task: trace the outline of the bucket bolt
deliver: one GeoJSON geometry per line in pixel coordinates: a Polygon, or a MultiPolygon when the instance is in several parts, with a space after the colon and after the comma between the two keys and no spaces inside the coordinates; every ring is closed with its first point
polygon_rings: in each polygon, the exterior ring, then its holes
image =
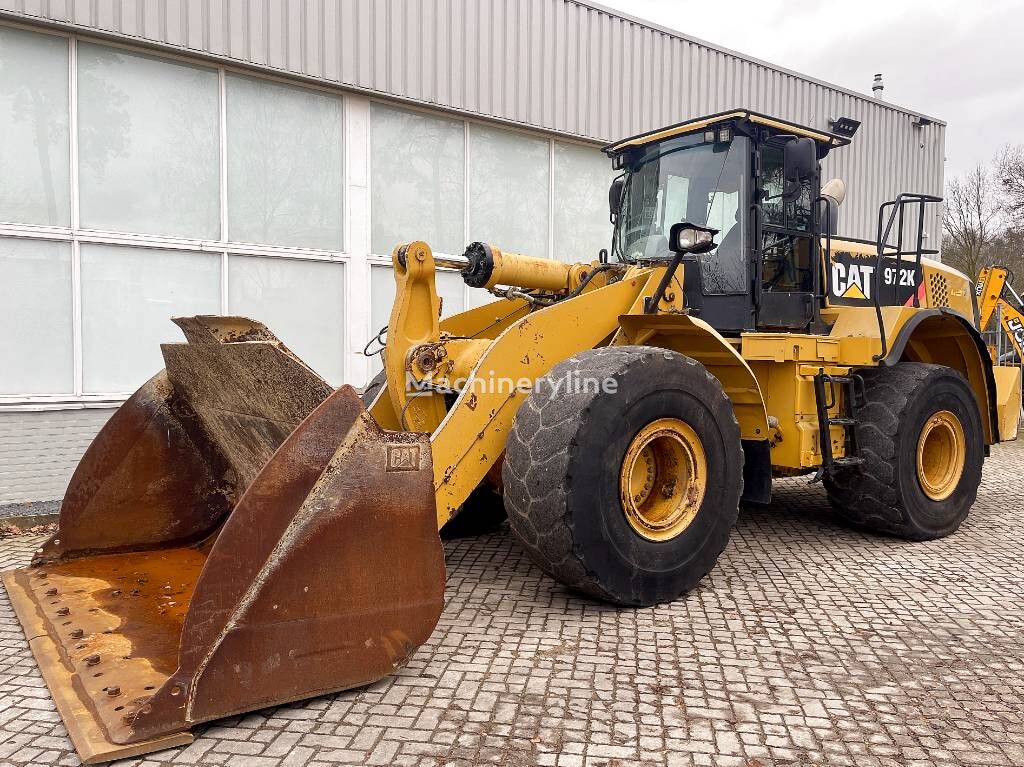
{"type": "Polygon", "coordinates": [[[66,616],[70,614],[70,608],[66,607],[61,607],[57,609],[56,614],[59,616],[66,616]]]}
{"type": "Polygon", "coordinates": [[[97,654],[92,654],[85,657],[84,660],[87,666],[94,666],[99,664],[100,660],[100,656],[97,654]]]}
{"type": "Polygon", "coordinates": [[[80,628],[76,628],[70,632],[70,636],[74,639],[81,639],[84,635],[84,631],[80,628]]]}
{"type": "Polygon", "coordinates": [[[115,697],[120,695],[121,691],[119,686],[113,686],[106,688],[106,694],[111,697],[115,697]]]}
{"type": "Polygon", "coordinates": [[[48,596],[56,596],[58,592],[57,588],[53,587],[51,587],[45,592],[47,597],[48,596]]]}

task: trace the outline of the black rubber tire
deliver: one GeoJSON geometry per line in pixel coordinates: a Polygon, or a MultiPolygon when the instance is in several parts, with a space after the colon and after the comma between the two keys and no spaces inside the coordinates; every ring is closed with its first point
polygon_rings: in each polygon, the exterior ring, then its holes
{"type": "Polygon", "coordinates": [[[727,543],[738,513],[744,461],[739,427],[731,404],[720,384],[699,362],[674,352],[651,347],[619,346],[585,351],[557,365],[536,387],[518,411],[507,444],[502,476],[510,525],[530,556],[542,569],[573,589],[616,604],[642,606],[673,600],[693,587],[711,570],[727,543]],[[664,416],[682,419],[697,432],[707,457],[708,475],[704,500],[691,524],[672,540],[654,541],[637,534],[628,522],[619,497],[619,474],[626,451],[639,429],[664,416]],[[585,380],[616,380],[616,393],[595,393],[593,385],[566,392],[564,383],[556,396],[550,396],[555,382],[570,376],[585,380]]]}
{"type": "Polygon", "coordinates": [[[967,382],[957,371],[941,365],[904,362],[892,366],[859,370],[865,382],[865,404],[855,411],[857,441],[864,463],[860,466],[840,468],[824,481],[833,510],[841,517],[857,526],[911,540],[922,541],[944,537],[955,531],[967,516],[977,496],[984,457],[984,442],[981,412],[975,395],[967,382]],[[965,440],[965,467],[959,483],[951,496],[943,501],[932,500],[923,491],[917,476],[917,444],[924,426],[931,416],[943,409],[954,413],[963,427],[965,440]]]}

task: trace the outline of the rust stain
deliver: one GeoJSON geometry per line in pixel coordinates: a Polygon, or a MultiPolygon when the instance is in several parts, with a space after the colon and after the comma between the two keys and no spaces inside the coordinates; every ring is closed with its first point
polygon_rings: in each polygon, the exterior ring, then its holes
{"type": "Polygon", "coordinates": [[[70,716],[86,718],[114,744],[133,744],[134,754],[144,753],[146,739],[185,731],[194,723],[373,682],[393,672],[431,633],[443,607],[444,559],[438,534],[429,435],[382,431],[349,386],[333,391],[257,324],[187,318],[180,321],[190,343],[163,346],[169,370],[150,381],[112,418],[83,459],[63,507],[57,532],[31,567],[11,573],[33,604],[60,654],[63,677],[43,669],[48,681],[79,700],[70,716]]]}

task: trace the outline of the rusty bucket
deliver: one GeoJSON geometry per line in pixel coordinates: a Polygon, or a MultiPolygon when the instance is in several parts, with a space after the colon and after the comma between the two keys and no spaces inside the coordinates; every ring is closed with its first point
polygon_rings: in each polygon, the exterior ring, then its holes
{"type": "Polygon", "coordinates": [[[195,317],[176,319],[188,342],[162,346],[166,369],[143,386],[114,415],[87,451],[72,479],[61,510],[57,533],[40,548],[30,567],[5,573],[2,578],[74,745],[86,764],[126,757],[189,742],[192,724],[369,683],[394,672],[432,632],[443,605],[444,561],[437,530],[428,435],[382,431],[349,385],[334,391],[261,325],[245,318],[195,317]]]}

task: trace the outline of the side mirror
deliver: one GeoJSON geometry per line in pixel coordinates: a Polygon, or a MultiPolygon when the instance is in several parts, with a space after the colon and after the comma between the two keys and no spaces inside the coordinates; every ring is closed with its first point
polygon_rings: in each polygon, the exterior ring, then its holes
{"type": "Polygon", "coordinates": [[[715,248],[714,236],[718,233],[718,229],[708,228],[682,222],[673,225],[670,230],[669,243],[670,250],[680,255],[690,253],[697,254],[707,252],[715,248]]]}
{"type": "Polygon", "coordinates": [[[614,219],[619,213],[621,207],[624,190],[625,177],[621,175],[613,180],[609,188],[608,196],[610,216],[614,219]]]}
{"type": "Polygon", "coordinates": [[[813,177],[817,166],[817,153],[815,144],[812,139],[804,137],[791,139],[784,145],[783,162],[783,167],[785,186],[783,194],[784,201],[793,203],[799,196],[802,183],[813,177]]]}

